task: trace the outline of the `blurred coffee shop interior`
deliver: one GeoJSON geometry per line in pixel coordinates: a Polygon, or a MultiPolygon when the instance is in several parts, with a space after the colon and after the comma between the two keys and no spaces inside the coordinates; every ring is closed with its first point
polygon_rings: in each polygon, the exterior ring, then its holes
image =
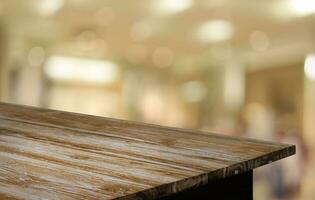
{"type": "Polygon", "coordinates": [[[298,152],[296,156],[261,169],[255,175],[255,200],[298,199],[315,200],[315,0],[126,0],[0,0],[0,97],[1,101],[103,116],[157,124],[203,130],[211,132],[270,140],[296,144],[298,152]]]}

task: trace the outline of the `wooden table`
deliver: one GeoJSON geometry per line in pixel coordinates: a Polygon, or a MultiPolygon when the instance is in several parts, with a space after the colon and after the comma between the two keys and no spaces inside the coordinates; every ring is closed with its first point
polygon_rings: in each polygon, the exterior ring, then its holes
{"type": "Polygon", "coordinates": [[[114,199],[124,200],[161,199],[167,200],[172,199],[252,199],[252,170],[258,167],[294,154],[295,146],[235,137],[231,137],[198,131],[166,127],[99,117],[51,110],[0,103],[0,199],[23,199],[46,200],[50,199],[71,200],[87,199],[92,200],[101,199],[105,200],[114,199]]]}

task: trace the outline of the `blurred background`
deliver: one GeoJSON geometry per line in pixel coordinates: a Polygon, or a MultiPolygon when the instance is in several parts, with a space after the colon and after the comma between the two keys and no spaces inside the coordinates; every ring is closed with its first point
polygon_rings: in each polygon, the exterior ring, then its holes
{"type": "Polygon", "coordinates": [[[231,135],[236,135],[296,144],[298,152],[296,156],[260,169],[255,173],[255,200],[292,199],[315,200],[315,0],[123,0],[0,0],[0,97],[1,101],[83,113],[179,127],[190,128],[231,135]]]}

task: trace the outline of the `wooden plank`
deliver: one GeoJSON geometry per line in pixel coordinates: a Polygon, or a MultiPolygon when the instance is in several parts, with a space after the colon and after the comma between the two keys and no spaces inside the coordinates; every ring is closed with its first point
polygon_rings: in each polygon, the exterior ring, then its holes
{"type": "Polygon", "coordinates": [[[235,137],[231,137],[194,130],[187,130],[113,119],[31,107],[0,103],[0,196],[9,199],[133,199],[156,199],[194,187],[204,185],[210,182],[223,179],[252,170],[255,168],[286,157],[295,154],[295,146],[235,137]]]}

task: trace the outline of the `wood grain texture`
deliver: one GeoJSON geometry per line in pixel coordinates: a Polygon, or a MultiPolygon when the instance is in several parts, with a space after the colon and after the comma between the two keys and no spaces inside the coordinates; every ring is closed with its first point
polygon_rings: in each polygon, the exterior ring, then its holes
{"type": "Polygon", "coordinates": [[[292,145],[280,144],[235,137],[230,137],[193,130],[187,130],[99,117],[66,112],[0,103],[0,199],[60,199],[65,200],[80,199],[101,200],[117,199],[122,200],[139,199],[156,199],[194,187],[200,186],[216,180],[247,172],[255,168],[294,154],[296,148],[292,145]]]}

